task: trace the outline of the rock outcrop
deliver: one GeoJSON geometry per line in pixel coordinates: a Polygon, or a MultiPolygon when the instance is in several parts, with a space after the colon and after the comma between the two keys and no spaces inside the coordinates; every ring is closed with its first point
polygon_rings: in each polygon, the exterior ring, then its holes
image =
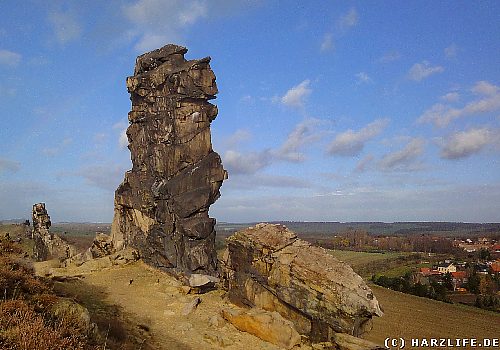
{"type": "Polygon", "coordinates": [[[45,207],[45,203],[38,203],[33,205],[32,216],[33,225],[32,234],[32,238],[34,241],[33,255],[36,261],[43,261],[52,258],[58,258],[62,260],[72,257],[76,254],[76,249],[71,245],[58,236],[50,232],[51,221],[49,216],[45,207]]]}
{"type": "Polygon", "coordinates": [[[313,341],[331,341],[336,333],[345,333],[358,336],[365,331],[372,317],[383,315],[378,303],[372,292],[362,279],[346,264],[333,257],[323,248],[315,247],[297,238],[295,234],[282,225],[260,224],[253,227],[240,231],[227,239],[227,248],[224,254],[222,265],[224,283],[229,293],[230,300],[236,304],[261,308],[268,311],[276,311],[292,322],[299,333],[306,335],[313,341]]]}
{"type": "Polygon", "coordinates": [[[130,124],[127,133],[133,168],[126,172],[124,180],[115,193],[115,211],[111,234],[114,248],[132,247],[138,250],[145,262],[151,265],[169,270],[175,273],[199,273],[211,275],[216,274],[215,220],[208,216],[209,206],[220,196],[219,189],[227,175],[218,154],[212,150],[210,130],[210,124],[218,113],[217,107],[209,102],[218,93],[214,74],[209,65],[210,57],[187,61],[184,56],[188,49],[175,45],[168,45],[137,57],[134,75],[127,79],[127,87],[131,96],[132,108],[128,116],[130,124]]]}

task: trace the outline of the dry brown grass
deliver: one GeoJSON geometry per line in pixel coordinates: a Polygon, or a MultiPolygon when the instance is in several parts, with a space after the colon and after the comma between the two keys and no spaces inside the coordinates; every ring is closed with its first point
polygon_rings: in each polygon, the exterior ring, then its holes
{"type": "Polygon", "coordinates": [[[372,331],[365,336],[366,339],[382,344],[387,337],[402,337],[408,341],[412,338],[476,338],[480,340],[486,338],[497,338],[500,333],[500,314],[463,305],[450,304],[393,291],[379,286],[371,285],[372,290],[382,306],[385,313],[383,317],[374,319],[372,331]]]}
{"type": "Polygon", "coordinates": [[[24,251],[18,244],[5,240],[0,240],[0,348],[7,350],[13,349],[32,350],[46,350],[73,349],[92,350],[100,348],[87,333],[84,325],[77,318],[67,317],[60,318],[50,312],[51,307],[57,302],[58,297],[52,293],[51,287],[43,280],[34,276],[32,269],[24,258],[24,251]]]}

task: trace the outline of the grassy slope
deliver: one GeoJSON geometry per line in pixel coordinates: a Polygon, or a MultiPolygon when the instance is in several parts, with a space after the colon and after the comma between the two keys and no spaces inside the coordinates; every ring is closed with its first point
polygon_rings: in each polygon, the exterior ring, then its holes
{"type": "Polygon", "coordinates": [[[385,313],[383,317],[374,319],[373,330],[364,338],[383,344],[386,337],[402,337],[408,341],[412,338],[434,337],[439,338],[487,338],[500,337],[500,314],[462,305],[450,304],[393,291],[379,286],[371,285],[372,290],[382,306],[385,313]]]}
{"type": "MultiPolygon", "coordinates": [[[[476,338],[480,339],[497,337],[500,333],[500,314],[467,306],[455,304],[449,304],[394,291],[374,285],[370,285],[385,312],[383,317],[374,319],[372,331],[365,336],[366,339],[382,344],[387,337],[402,337],[408,341],[412,338],[476,338]]],[[[371,268],[371,273],[392,272],[410,267],[402,265],[393,267],[391,263],[402,253],[389,253],[385,254],[344,251],[332,251],[332,255],[351,265],[355,271],[361,271],[368,276],[371,268]],[[389,270],[383,271],[388,266],[389,270]]]]}

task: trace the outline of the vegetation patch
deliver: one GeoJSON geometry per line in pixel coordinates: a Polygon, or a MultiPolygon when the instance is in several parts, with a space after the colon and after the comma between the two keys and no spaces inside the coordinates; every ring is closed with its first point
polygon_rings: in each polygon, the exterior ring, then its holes
{"type": "Polygon", "coordinates": [[[0,242],[0,291],[2,295],[0,302],[0,349],[23,349],[27,350],[36,349],[80,349],[85,350],[98,349],[99,345],[91,333],[89,327],[90,323],[83,322],[79,314],[60,309],[62,299],[55,295],[50,285],[42,279],[35,277],[32,269],[24,258],[24,252],[21,246],[3,238],[0,242]]]}

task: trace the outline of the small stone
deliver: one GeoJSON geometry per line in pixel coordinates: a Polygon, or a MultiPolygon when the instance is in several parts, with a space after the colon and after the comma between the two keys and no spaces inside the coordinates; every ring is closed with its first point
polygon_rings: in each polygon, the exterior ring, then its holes
{"type": "Polygon", "coordinates": [[[200,287],[210,285],[214,285],[219,282],[219,279],[215,277],[209,275],[199,274],[191,274],[190,278],[189,279],[189,285],[192,287],[200,287]]]}
{"type": "Polygon", "coordinates": [[[222,316],[218,314],[214,314],[216,315],[212,315],[208,320],[208,325],[213,328],[222,328],[226,323],[226,322],[222,316]]]}
{"type": "Polygon", "coordinates": [[[204,340],[209,343],[216,346],[224,348],[226,347],[234,344],[234,341],[230,338],[226,336],[221,334],[211,333],[206,332],[203,336],[204,340]]]}
{"type": "Polygon", "coordinates": [[[199,297],[195,297],[191,302],[187,303],[183,309],[182,314],[182,315],[186,316],[193,312],[201,302],[201,300],[199,297]]]}

